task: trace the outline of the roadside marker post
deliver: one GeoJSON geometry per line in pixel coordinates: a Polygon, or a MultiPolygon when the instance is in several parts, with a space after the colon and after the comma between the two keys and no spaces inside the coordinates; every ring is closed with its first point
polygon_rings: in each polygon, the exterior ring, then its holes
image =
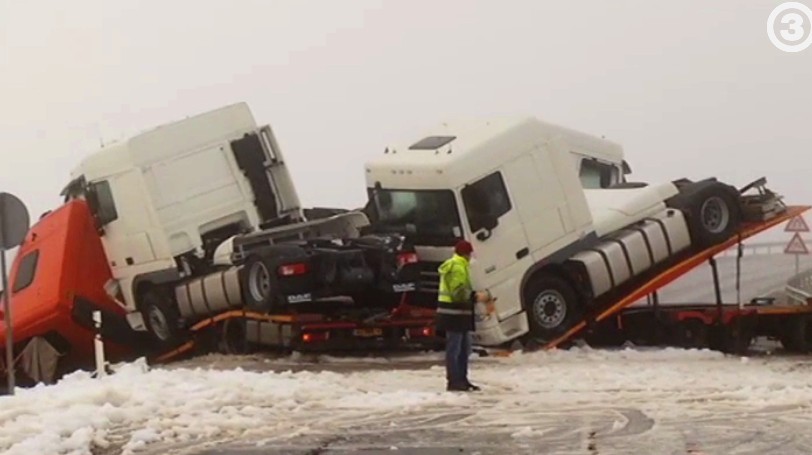
{"type": "Polygon", "coordinates": [[[96,366],[96,375],[100,378],[106,376],[106,371],[107,363],[105,359],[104,348],[103,341],[101,335],[102,317],[101,312],[97,310],[92,313],[95,330],[94,347],[96,366]]]}

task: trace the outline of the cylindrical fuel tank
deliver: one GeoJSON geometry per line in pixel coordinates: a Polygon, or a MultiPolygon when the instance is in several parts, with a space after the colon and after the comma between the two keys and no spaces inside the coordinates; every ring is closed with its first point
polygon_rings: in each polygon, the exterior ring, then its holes
{"type": "Polygon", "coordinates": [[[568,261],[580,264],[580,269],[586,271],[591,287],[592,295],[597,297],[660,264],[691,246],[690,232],[684,213],[678,210],[667,209],[659,213],[635,223],[604,237],[602,242],[571,257],[568,261]]]}
{"type": "Polygon", "coordinates": [[[227,310],[233,307],[243,306],[242,296],[239,277],[241,267],[232,267],[225,270],[212,273],[183,283],[175,287],[176,300],[182,317],[186,319],[195,319],[204,318],[227,310]]]}

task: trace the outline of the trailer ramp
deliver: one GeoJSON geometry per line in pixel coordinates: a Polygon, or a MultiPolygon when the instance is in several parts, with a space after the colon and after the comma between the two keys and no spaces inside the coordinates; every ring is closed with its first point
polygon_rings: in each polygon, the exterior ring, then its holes
{"type": "MultiPolygon", "coordinates": [[[[738,233],[724,242],[700,251],[675,264],[642,284],[621,298],[608,304],[605,309],[590,318],[585,318],[563,335],[543,345],[542,348],[547,350],[556,348],[573,339],[590,324],[600,322],[618,313],[623,309],[669,284],[716,255],[748,238],[758,234],[809,210],[812,206],[790,206],[782,207],[780,214],[771,204],[759,204],[758,199],[771,199],[770,195],[762,194],[758,196],[748,198],[743,196],[745,205],[750,204],[751,215],[758,211],[754,221],[744,222],[738,233]]],[[[743,191],[762,182],[755,182],[747,187],[743,191]]]]}

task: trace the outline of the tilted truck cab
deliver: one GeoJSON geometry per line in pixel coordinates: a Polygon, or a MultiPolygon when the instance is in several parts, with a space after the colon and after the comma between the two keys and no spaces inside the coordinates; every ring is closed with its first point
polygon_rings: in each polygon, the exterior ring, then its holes
{"type": "Polygon", "coordinates": [[[361,212],[348,212],[313,221],[306,220],[284,159],[270,126],[258,126],[246,103],[238,103],[155,128],[94,152],[75,169],[63,193],[67,201],[85,199],[91,208],[117,288],[112,293],[126,310],[131,325],[138,330],[148,330],[160,341],[171,344],[185,325],[228,309],[244,307],[265,312],[339,295],[359,296],[378,291],[391,294],[414,285],[407,272],[414,264],[397,265],[412,254],[396,235],[360,237],[360,229],[369,223],[361,212]]]}
{"type": "Polygon", "coordinates": [[[366,164],[367,185],[370,198],[369,211],[375,231],[404,233],[415,244],[423,268],[420,295],[426,305],[436,299],[437,266],[450,255],[457,239],[466,238],[474,244],[475,254],[470,266],[475,288],[488,288],[497,299],[496,314],[478,314],[476,338],[482,345],[497,345],[523,337],[546,341],[562,334],[591,309],[689,250],[726,239],[737,229],[741,216],[737,189],[711,179],[693,183],[686,180],[652,185],[623,183],[589,184],[578,166],[573,166],[573,156],[619,156],[622,163],[622,151],[617,144],[530,118],[510,118],[479,121],[447,122],[413,141],[388,147],[382,155],[366,164]]]}
{"type": "MultiPolygon", "coordinates": [[[[138,335],[131,331],[125,319],[125,311],[104,290],[112,281],[112,275],[89,209],[85,202],[76,200],[68,203],[46,215],[31,227],[17,253],[10,271],[10,303],[13,328],[13,349],[16,357],[28,350],[32,353],[31,362],[21,362],[18,372],[23,371],[28,378],[19,378],[25,383],[41,381],[52,382],[59,374],[74,368],[92,367],[94,330],[92,315],[95,310],[101,312],[104,323],[101,332],[109,359],[115,361],[133,353],[132,347],[140,342],[138,335]]],[[[0,344],[5,344],[7,328],[0,317],[0,344]]]]}
{"type": "Polygon", "coordinates": [[[302,221],[298,198],[269,127],[258,128],[246,104],[236,104],[156,128],[133,137],[121,143],[112,144],[86,157],[71,174],[73,180],[62,193],[68,198],[87,197],[97,219],[111,267],[121,286],[126,305],[133,309],[138,281],[172,281],[213,256],[216,247],[231,236],[253,231],[262,226],[302,221]]]}

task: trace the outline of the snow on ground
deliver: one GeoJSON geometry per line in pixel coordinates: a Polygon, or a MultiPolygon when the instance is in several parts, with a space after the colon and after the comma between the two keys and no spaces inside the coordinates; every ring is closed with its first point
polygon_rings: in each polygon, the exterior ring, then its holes
{"type": "MultiPolygon", "coordinates": [[[[75,373],[54,386],[18,391],[16,396],[0,398],[0,450],[8,454],[88,454],[113,444],[124,453],[138,453],[160,444],[218,438],[251,440],[260,445],[287,443],[299,437],[317,437],[365,431],[383,432],[393,428],[414,433],[448,423],[446,430],[463,436],[483,431],[494,432],[519,442],[542,438],[548,442],[572,443],[574,433],[589,427],[613,435],[655,433],[658,427],[677,420],[700,419],[732,413],[753,415],[773,409],[805,409],[812,405],[812,375],[804,363],[732,357],[713,352],[670,349],[612,351],[577,349],[516,355],[506,358],[476,358],[472,363],[471,378],[485,389],[477,394],[445,393],[443,367],[422,365],[420,361],[438,359],[436,355],[391,361],[381,357],[359,362],[352,371],[293,371],[290,365],[308,360],[261,361],[254,371],[195,367],[151,368],[140,362],[118,366],[116,374],[96,380],[85,373],[75,373]],[[572,421],[573,410],[579,417],[572,421]]],[[[331,363],[346,364],[348,359],[322,358],[320,368],[329,369],[331,363]]]]}

